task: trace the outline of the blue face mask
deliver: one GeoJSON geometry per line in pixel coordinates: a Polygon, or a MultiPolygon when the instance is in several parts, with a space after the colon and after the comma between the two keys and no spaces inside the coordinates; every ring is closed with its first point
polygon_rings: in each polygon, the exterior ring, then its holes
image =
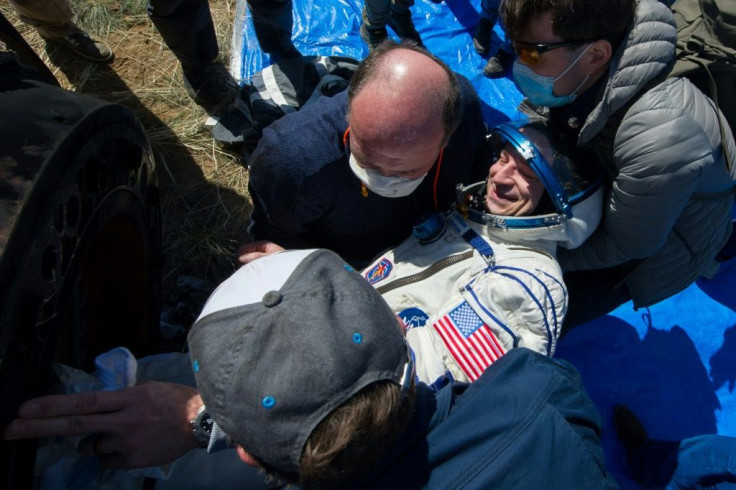
{"type": "Polygon", "coordinates": [[[532,104],[547,107],[557,107],[569,104],[576,99],[578,91],[588,79],[587,75],[578,87],[571,93],[567,95],[559,96],[554,95],[554,83],[566,74],[579,60],[587,51],[592,44],[591,42],[578,56],[561,74],[556,77],[543,76],[536,73],[527,65],[520,63],[517,59],[513,66],[513,77],[515,82],[521,91],[528,99],[532,104]]]}

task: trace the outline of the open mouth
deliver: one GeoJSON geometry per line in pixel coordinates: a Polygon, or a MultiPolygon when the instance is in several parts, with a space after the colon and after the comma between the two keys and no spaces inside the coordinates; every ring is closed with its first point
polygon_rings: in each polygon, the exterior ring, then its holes
{"type": "Polygon", "coordinates": [[[510,189],[504,189],[502,185],[500,189],[498,185],[493,185],[491,191],[491,197],[499,201],[503,201],[511,203],[518,201],[518,197],[510,193],[510,189]]]}

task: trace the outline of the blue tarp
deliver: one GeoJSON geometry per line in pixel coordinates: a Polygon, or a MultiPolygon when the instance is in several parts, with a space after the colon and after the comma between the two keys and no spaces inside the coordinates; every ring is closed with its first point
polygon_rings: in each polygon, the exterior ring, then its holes
{"type": "MultiPolygon", "coordinates": [[[[736,258],[723,264],[717,276],[710,280],[702,279],[680,294],[652,307],[635,311],[631,304],[624,305],[609,315],[573,330],[560,344],[556,355],[570,361],[580,370],[587,390],[599,409],[604,421],[603,443],[609,469],[623,488],[638,488],[628,477],[622,448],[612,427],[612,408],[617,403],[626,403],[636,412],[654,437],[675,439],[707,433],[736,436],[736,258]]],[[[471,80],[484,104],[484,116],[489,126],[519,117],[516,108],[522,97],[509,77],[491,81],[481,74],[485,61],[473,49],[471,36],[478,22],[479,0],[447,0],[440,4],[418,0],[412,10],[414,22],[428,49],[471,80]]],[[[296,0],[294,6],[294,44],[305,55],[339,55],[362,59],[369,51],[358,35],[363,2],[344,0],[296,0]]],[[[239,0],[233,43],[232,73],[244,81],[271,61],[260,52],[243,0],[239,0]]],[[[502,30],[495,26],[495,43],[501,42],[502,30]]]]}
{"type": "Polygon", "coordinates": [[[640,417],[651,436],[666,439],[679,439],[700,434],[714,433],[736,437],[736,272],[736,257],[721,265],[719,273],[712,279],[701,279],[679,294],[651,307],[635,311],[629,302],[610,314],[571,331],[560,343],[556,356],[569,360],[581,373],[587,391],[598,407],[604,422],[603,444],[609,469],[623,488],[639,488],[628,479],[623,449],[618,442],[612,423],[612,408],[617,403],[625,403],[640,417]]]}
{"type": "MultiPolygon", "coordinates": [[[[520,116],[516,109],[522,98],[511,78],[503,78],[493,81],[484,77],[482,71],[486,61],[473,48],[471,36],[478,22],[479,0],[459,0],[436,4],[426,0],[418,0],[412,8],[413,21],[427,48],[444,61],[454,70],[470,79],[483,102],[484,117],[490,126],[512,119],[516,119],[520,116]]],[[[368,48],[359,36],[363,1],[347,0],[294,0],[293,42],[303,55],[336,55],[362,59],[368,54],[368,48]]],[[[246,81],[255,73],[270,63],[270,58],[261,52],[253,30],[249,12],[245,8],[246,0],[238,0],[232,48],[231,72],[236,79],[246,81]]],[[[497,25],[494,31],[494,41],[500,43],[503,32],[497,25]]],[[[393,36],[393,32],[389,29],[389,35],[393,36]]]]}

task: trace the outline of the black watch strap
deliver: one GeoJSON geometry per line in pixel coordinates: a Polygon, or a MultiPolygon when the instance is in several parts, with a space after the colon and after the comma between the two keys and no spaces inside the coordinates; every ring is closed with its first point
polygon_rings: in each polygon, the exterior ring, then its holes
{"type": "Polygon", "coordinates": [[[190,421],[192,426],[193,434],[200,448],[206,448],[209,444],[213,426],[213,420],[208,414],[205,406],[204,405],[198,410],[196,418],[190,421]]]}

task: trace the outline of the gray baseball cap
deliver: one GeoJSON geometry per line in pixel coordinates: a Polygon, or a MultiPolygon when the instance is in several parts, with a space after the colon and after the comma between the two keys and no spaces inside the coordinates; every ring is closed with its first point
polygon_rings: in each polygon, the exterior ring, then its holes
{"type": "Polygon", "coordinates": [[[413,372],[404,337],[391,309],[367,281],[334,253],[324,250],[296,250],[269,255],[245,265],[218,287],[207,302],[188,336],[191,361],[200,393],[211,417],[232,439],[269,466],[280,471],[296,473],[306,440],[324,418],[363,388],[377,381],[389,380],[408,387],[413,372]]]}

